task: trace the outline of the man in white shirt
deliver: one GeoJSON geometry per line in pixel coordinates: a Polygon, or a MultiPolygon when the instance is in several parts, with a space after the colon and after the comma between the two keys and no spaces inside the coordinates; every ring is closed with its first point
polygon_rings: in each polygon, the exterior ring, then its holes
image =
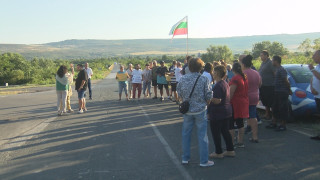
{"type": "Polygon", "coordinates": [[[89,95],[89,99],[92,100],[92,95],[91,82],[91,78],[93,74],[93,72],[91,68],[89,68],[89,63],[85,63],[85,69],[88,75],[88,83],[89,95]]]}
{"type": "MultiPolygon", "coordinates": [[[[313,76],[311,80],[310,87],[311,85],[311,91],[315,98],[315,100],[317,107],[317,108],[320,113],[320,50],[317,50],[312,57],[314,61],[317,65],[315,68],[311,63],[309,66],[309,68],[313,74],[313,76]]],[[[318,140],[320,140],[320,135],[316,135],[318,136],[311,137],[311,139],[318,140]]]]}

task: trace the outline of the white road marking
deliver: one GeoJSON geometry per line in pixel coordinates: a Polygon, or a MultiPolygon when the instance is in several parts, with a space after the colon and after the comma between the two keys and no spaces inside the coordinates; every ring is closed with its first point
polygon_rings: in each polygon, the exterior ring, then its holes
{"type": "Polygon", "coordinates": [[[287,128],[290,130],[303,135],[310,137],[313,136],[311,134],[298,130],[290,128],[287,128]]]}
{"type": "Polygon", "coordinates": [[[167,153],[172,161],[180,172],[182,176],[183,176],[185,180],[192,180],[192,178],[188,172],[185,169],[177,157],[174,153],[173,151],[165,139],[161,134],[159,130],[156,125],[151,122],[149,116],[140,104],[139,106],[144,115],[150,123],[153,130],[156,135],[164,147],[167,153]]]}

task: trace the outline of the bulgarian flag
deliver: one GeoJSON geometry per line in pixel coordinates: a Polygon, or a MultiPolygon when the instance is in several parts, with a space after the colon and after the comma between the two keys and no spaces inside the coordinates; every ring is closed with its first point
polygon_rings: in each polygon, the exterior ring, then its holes
{"type": "Polygon", "coordinates": [[[172,38],[176,35],[183,35],[188,34],[188,18],[187,16],[185,17],[174,25],[171,30],[170,29],[169,35],[173,35],[172,38]]]}

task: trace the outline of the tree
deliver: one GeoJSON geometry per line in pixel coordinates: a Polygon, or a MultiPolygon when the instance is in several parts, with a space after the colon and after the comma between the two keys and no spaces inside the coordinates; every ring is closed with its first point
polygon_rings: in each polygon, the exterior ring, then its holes
{"type": "Polygon", "coordinates": [[[252,53],[253,58],[255,59],[259,57],[261,52],[264,50],[268,50],[271,45],[271,42],[269,41],[262,41],[264,42],[259,42],[254,44],[253,46],[252,53]]]}
{"type": "Polygon", "coordinates": [[[312,53],[312,48],[313,48],[311,44],[311,40],[308,38],[306,39],[299,45],[298,49],[303,52],[305,53],[303,54],[307,57],[309,57],[312,53]]]}
{"type": "Polygon", "coordinates": [[[205,62],[209,62],[222,60],[222,59],[226,61],[230,61],[232,59],[233,55],[232,51],[230,50],[228,46],[224,45],[225,46],[212,46],[212,45],[208,48],[207,49],[207,53],[201,55],[201,59],[205,62]]]}
{"type": "Polygon", "coordinates": [[[259,57],[261,52],[264,50],[266,50],[268,51],[270,56],[272,56],[276,55],[281,56],[288,55],[289,52],[287,48],[284,47],[282,43],[276,42],[272,42],[272,43],[269,41],[262,41],[264,42],[260,42],[256,43],[253,45],[252,54],[255,59],[259,57]]]}
{"type": "Polygon", "coordinates": [[[316,50],[320,50],[320,38],[316,39],[312,42],[314,43],[313,49],[316,50]]]}
{"type": "Polygon", "coordinates": [[[24,83],[27,81],[26,76],[30,68],[30,63],[23,58],[20,54],[12,53],[5,53],[0,56],[1,64],[2,62],[0,69],[0,83],[2,84],[6,82],[11,83],[9,84],[24,83]]]}
{"type": "Polygon", "coordinates": [[[268,50],[270,55],[272,56],[276,55],[281,56],[288,55],[289,53],[288,49],[284,47],[282,43],[277,42],[273,42],[269,48],[268,50]]]}

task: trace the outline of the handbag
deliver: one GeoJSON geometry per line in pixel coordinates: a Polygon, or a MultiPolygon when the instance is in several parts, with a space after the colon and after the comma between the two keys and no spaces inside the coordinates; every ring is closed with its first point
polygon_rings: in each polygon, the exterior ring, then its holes
{"type": "MultiPolygon", "coordinates": [[[[190,105],[189,100],[186,100],[179,105],[179,109],[180,113],[184,114],[188,112],[189,110],[190,105]]],[[[192,95],[198,80],[199,79],[201,75],[199,75],[195,82],[195,83],[190,94],[189,98],[190,100],[192,95]]]]}

